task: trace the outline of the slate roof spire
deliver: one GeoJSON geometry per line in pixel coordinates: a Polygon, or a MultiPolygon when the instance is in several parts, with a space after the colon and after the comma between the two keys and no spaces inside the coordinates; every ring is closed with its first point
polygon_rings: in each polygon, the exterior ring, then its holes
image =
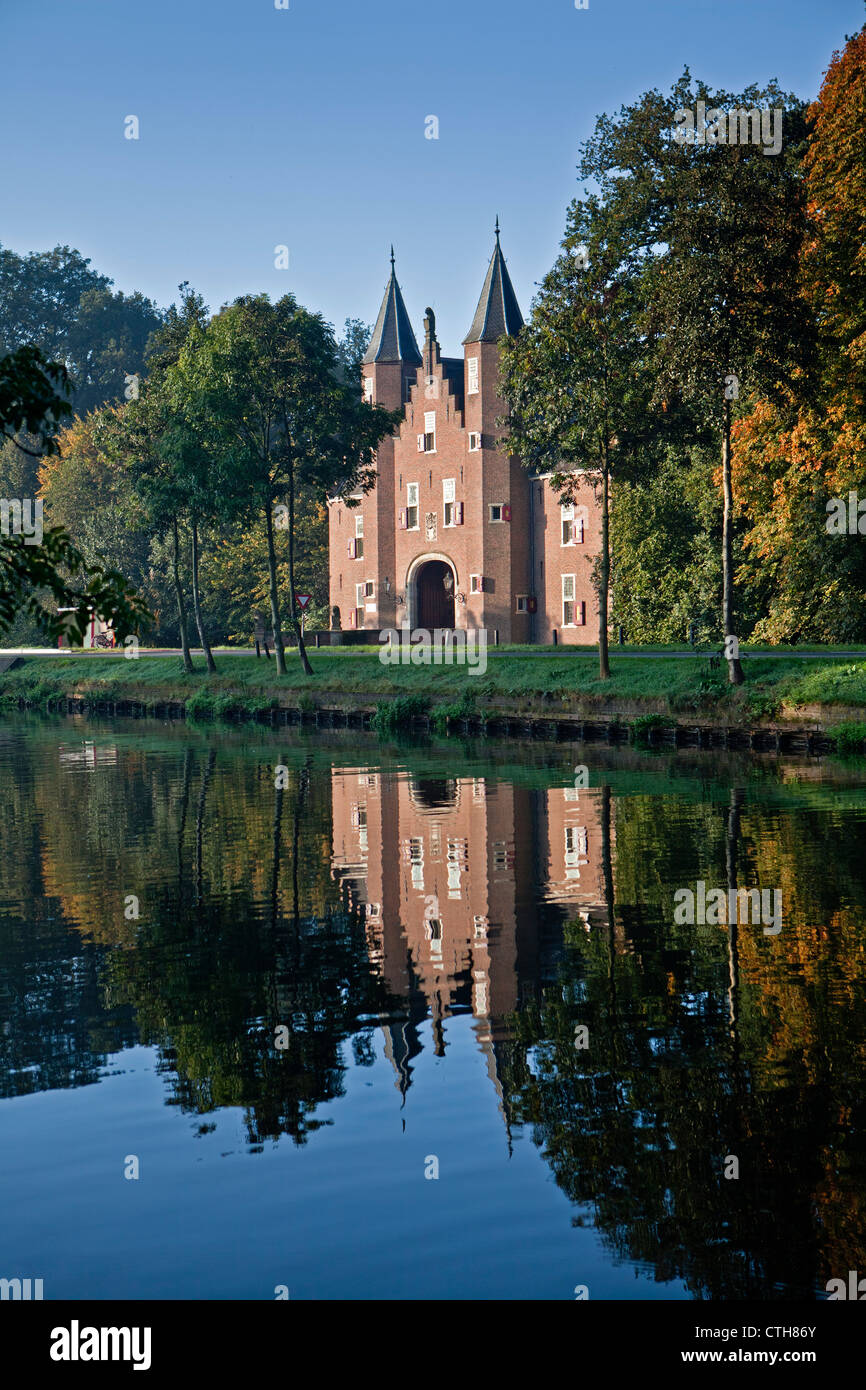
{"type": "Polygon", "coordinates": [[[362,361],[365,365],[376,362],[403,363],[414,368],[422,365],[422,359],[396,276],[393,244],[391,250],[391,272],[370,343],[362,361]]]}
{"type": "Polygon", "coordinates": [[[473,321],[468,334],[463,340],[464,344],[480,342],[496,342],[505,334],[516,335],[524,323],[500,246],[499,220],[497,214],[495,232],[496,242],[473,321]]]}

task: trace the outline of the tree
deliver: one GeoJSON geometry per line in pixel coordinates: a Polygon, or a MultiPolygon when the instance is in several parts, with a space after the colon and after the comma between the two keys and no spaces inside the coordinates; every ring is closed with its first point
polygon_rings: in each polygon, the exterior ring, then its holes
{"type": "MultiPolygon", "coordinates": [[[[46,529],[35,545],[36,534],[0,534],[0,631],[7,629],[22,610],[53,640],[64,634],[73,642],[82,643],[93,613],[110,623],[120,640],[131,634],[149,616],[146,607],[118,571],[88,564],[62,527],[46,529]],[[61,606],[73,610],[62,615],[55,610],[61,606]]],[[[52,434],[59,422],[71,413],[67,397],[68,378],[63,365],[46,360],[35,347],[25,347],[0,359],[0,434],[16,438],[22,430],[38,433],[46,450],[57,448],[52,434]]]]}
{"type": "Polygon", "coordinates": [[[133,526],[133,502],[127,472],[100,447],[105,418],[115,419],[119,407],[107,407],[83,418],[77,417],[57,435],[56,449],[40,461],[38,477],[39,493],[50,523],[62,525],[75,539],[75,543],[89,564],[106,564],[124,574],[141,594],[148,592],[150,567],[148,538],[142,530],[133,526]]]}
{"type": "Polygon", "coordinates": [[[682,643],[693,628],[696,642],[711,643],[717,630],[718,595],[721,590],[721,570],[717,532],[717,503],[714,485],[715,451],[673,444],[664,450],[647,476],[622,477],[616,484],[612,533],[612,625],[622,624],[631,643],[682,643]]]}
{"type": "Polygon", "coordinates": [[[362,361],[372,335],[372,326],[359,319],[347,318],[344,323],[343,335],[337,342],[337,354],[344,372],[345,380],[353,384],[359,380],[362,361]]]}
{"type": "MultiPolygon", "coordinates": [[[[667,98],[652,90],[614,118],[602,117],[582,153],[581,177],[597,180],[604,206],[643,261],[642,320],[656,375],[653,404],[682,404],[695,436],[713,434],[720,452],[723,505],[722,546],[722,619],[730,682],[743,682],[735,625],[731,461],[731,419],[745,393],[780,394],[792,369],[810,364],[810,319],[798,290],[799,254],[808,227],[800,165],[805,128],[803,105],[771,83],[761,90],[754,86],[737,95],[693,85],[687,70],[667,98]],[[760,109],[781,113],[784,135],[780,152],[769,153],[759,144],[722,143],[718,136],[728,110],[746,115],[760,109]],[[699,112],[694,141],[684,140],[684,112],[699,112]],[[704,101],[710,126],[704,130],[697,102],[704,101]]],[[[738,134],[746,127],[737,117],[738,134]]]]}
{"type": "Polygon", "coordinates": [[[225,476],[234,475],[239,494],[248,490],[263,515],[266,533],[270,606],[278,674],[286,674],[278,580],[275,528],[287,530],[290,615],[304,672],[312,675],[295,602],[298,491],[306,485],[323,500],[330,488],[347,495],[372,488],[375,478],[374,449],[402,416],[361,400],[357,382],[345,382],[332,332],[319,315],[307,311],[289,294],[272,305],[266,295],[242,297],[220,312],[208,325],[201,344],[185,346],[178,363],[178,378],[197,420],[205,426],[207,449],[221,461],[225,476]]]}
{"type": "Polygon", "coordinates": [[[49,252],[32,252],[22,257],[8,249],[0,248],[0,350],[10,352],[24,345],[37,346],[48,356],[57,360],[65,359],[68,332],[77,314],[82,295],[87,291],[108,289],[112,281],[90,268],[90,260],[68,246],[58,246],[49,252]]]}
{"type": "Polygon", "coordinates": [[[137,291],[130,295],[111,291],[112,280],[90,268],[90,261],[71,248],[58,246],[49,252],[35,252],[22,256],[0,247],[0,352],[28,345],[39,348],[47,357],[65,364],[71,380],[72,403],[77,413],[85,413],[107,402],[122,400],[130,384],[126,379],[144,373],[148,342],[163,320],[155,304],[137,291]]]}
{"type": "Polygon", "coordinates": [[[552,483],[565,501],[574,501],[581,469],[596,481],[601,494],[601,551],[597,565],[599,656],[600,678],[609,678],[608,609],[610,582],[609,506],[611,470],[634,455],[646,438],[649,391],[644,365],[645,346],[638,331],[638,280],[630,250],[598,199],[591,197],[571,204],[562,253],[543,282],[528,323],[516,339],[504,341],[501,352],[503,394],[509,408],[508,425],[510,446],[533,471],[543,466],[553,472],[552,483]]]}
{"type": "Polygon", "coordinates": [[[148,529],[153,540],[169,537],[170,564],[185,671],[193,671],[186,601],[181,571],[181,532],[188,528],[191,547],[191,573],[194,616],[209,673],[216,670],[204,620],[199,585],[199,566],[202,523],[225,514],[229,491],[213,457],[207,453],[197,421],[193,417],[178,364],[184,350],[200,343],[209,312],[202,298],[184,281],[179,287],[180,305],[172,305],[149,347],[150,374],[138,396],[113,417],[103,412],[102,444],[114,458],[126,466],[139,506],[138,521],[148,529]]]}
{"type": "Polygon", "coordinates": [[[757,635],[779,641],[853,642],[866,636],[866,567],[858,514],[834,534],[827,512],[866,486],[866,151],[862,134],[866,116],[866,27],[833,57],[817,100],[809,110],[810,134],[804,157],[805,189],[811,222],[801,257],[802,298],[814,317],[818,339],[817,369],[812,380],[803,373],[792,374],[784,400],[761,396],[734,430],[734,484],[736,497],[750,521],[743,571],[763,590],[767,616],[757,625],[757,635]]]}
{"type": "Polygon", "coordinates": [[[186,601],[180,571],[180,520],[186,500],[184,485],[177,477],[166,441],[173,427],[173,419],[165,395],[156,387],[143,393],[115,415],[103,415],[99,437],[100,448],[126,470],[135,500],[134,523],[145,530],[152,538],[165,537],[169,538],[171,575],[176,604],[184,670],[189,674],[193,672],[186,601]]]}

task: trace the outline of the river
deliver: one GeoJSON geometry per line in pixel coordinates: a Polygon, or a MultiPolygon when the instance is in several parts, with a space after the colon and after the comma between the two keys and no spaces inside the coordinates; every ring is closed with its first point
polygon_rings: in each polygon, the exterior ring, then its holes
{"type": "Polygon", "coordinates": [[[506,741],[380,740],[365,734],[16,715],[0,725],[0,1277],[42,1278],[45,1299],[645,1299],[824,1298],[828,1280],[866,1269],[866,853],[866,774],[862,762],[506,741]]]}

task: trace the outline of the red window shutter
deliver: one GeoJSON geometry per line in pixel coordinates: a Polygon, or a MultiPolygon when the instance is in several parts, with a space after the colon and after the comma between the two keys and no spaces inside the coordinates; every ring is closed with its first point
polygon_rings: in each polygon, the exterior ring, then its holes
{"type": "Polygon", "coordinates": [[[355,553],[356,549],[355,542],[354,538],[348,540],[347,547],[348,558],[355,558],[355,553]]]}
{"type": "Polygon", "coordinates": [[[484,592],[486,585],[485,577],[481,576],[478,583],[478,592],[484,592]]]}
{"type": "Polygon", "coordinates": [[[462,525],[464,517],[464,505],[461,501],[455,504],[455,524],[462,525]]]}
{"type": "Polygon", "coordinates": [[[419,452],[425,451],[425,435],[421,433],[417,435],[417,448],[419,452]]]}
{"type": "Polygon", "coordinates": [[[582,518],[572,522],[572,526],[571,530],[572,536],[572,541],[576,543],[582,543],[584,538],[584,523],[582,518]]]}
{"type": "Polygon", "coordinates": [[[585,616],[586,606],[585,601],[579,601],[576,606],[577,610],[577,621],[579,625],[585,625],[585,616]]]}
{"type": "Polygon", "coordinates": [[[407,513],[405,509],[401,509],[399,515],[399,523],[401,529],[407,529],[407,513]]]}
{"type": "Polygon", "coordinates": [[[503,521],[511,521],[511,510],[510,505],[505,504],[502,508],[502,517],[503,521]]]}
{"type": "Polygon", "coordinates": [[[528,612],[533,613],[537,613],[537,598],[533,597],[528,597],[528,612]]]}
{"type": "Polygon", "coordinates": [[[356,611],[353,607],[349,611],[349,626],[353,628],[356,626],[356,611]]]}

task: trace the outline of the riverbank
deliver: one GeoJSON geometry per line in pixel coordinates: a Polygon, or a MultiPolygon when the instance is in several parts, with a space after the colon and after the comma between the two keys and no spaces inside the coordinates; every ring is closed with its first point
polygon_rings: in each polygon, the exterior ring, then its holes
{"type": "Polygon", "coordinates": [[[711,664],[707,657],[613,652],[611,680],[599,681],[595,654],[541,654],[526,649],[500,652],[482,675],[464,666],[385,666],[377,651],[354,648],[313,651],[314,677],[305,677],[292,651],[287,676],[277,678],[273,661],[244,652],[222,653],[217,674],[209,677],[199,657],[194,674],[186,674],[178,656],[143,655],[136,660],[87,654],[22,657],[0,676],[0,705],[28,708],[58,707],[123,714],[158,714],[168,717],[283,720],[360,724],[386,731],[406,727],[529,735],[593,737],[732,746],[861,750],[866,748],[866,659],[843,654],[814,657],[746,655],[746,685],[730,688],[723,663],[711,664]]]}

